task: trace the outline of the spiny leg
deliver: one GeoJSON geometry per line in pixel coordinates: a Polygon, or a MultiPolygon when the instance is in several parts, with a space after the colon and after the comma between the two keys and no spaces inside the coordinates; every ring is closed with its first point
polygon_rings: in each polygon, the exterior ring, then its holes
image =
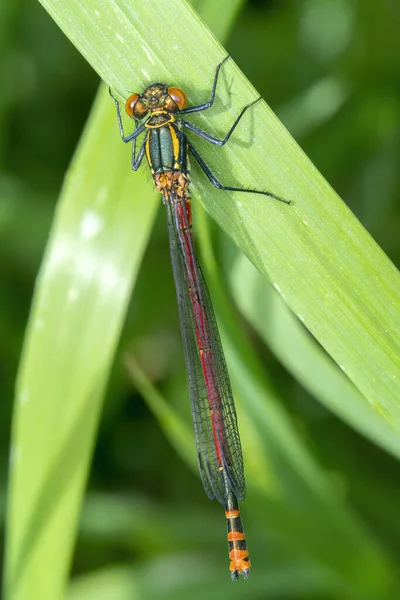
{"type": "Polygon", "coordinates": [[[132,170],[137,171],[140,166],[141,162],[142,162],[145,150],[146,138],[145,138],[139,150],[137,157],[135,155],[135,144],[133,145],[132,158],[132,170]]]}
{"type": "Polygon", "coordinates": [[[205,174],[215,188],[223,190],[229,191],[264,195],[270,197],[286,204],[290,204],[292,202],[281,198],[270,192],[261,190],[256,190],[222,185],[201,157],[195,148],[188,142],[188,146],[192,154],[205,174]]]}
{"type": "Polygon", "coordinates": [[[196,126],[184,120],[181,120],[180,123],[185,127],[203,139],[216,145],[221,146],[225,145],[238,125],[243,116],[247,110],[261,100],[261,96],[254,101],[245,106],[240,113],[226,135],[222,140],[214,137],[209,134],[196,126]]]}
{"type": "Polygon", "coordinates": [[[217,83],[220,70],[223,65],[230,57],[228,54],[219,65],[218,63],[214,77],[214,78],[210,100],[204,103],[198,105],[185,108],[177,112],[176,114],[187,114],[195,112],[199,112],[207,109],[212,106],[213,102],[214,102],[217,83]]]}

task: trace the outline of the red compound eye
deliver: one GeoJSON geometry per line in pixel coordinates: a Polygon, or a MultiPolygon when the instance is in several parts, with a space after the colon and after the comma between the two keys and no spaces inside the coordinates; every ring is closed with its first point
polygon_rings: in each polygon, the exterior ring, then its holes
{"type": "Polygon", "coordinates": [[[127,98],[125,105],[125,110],[127,114],[130,118],[134,118],[134,111],[136,104],[137,101],[139,97],[139,94],[133,94],[127,98]]]}
{"type": "Polygon", "coordinates": [[[180,110],[181,110],[186,107],[187,101],[185,93],[181,90],[182,89],[171,87],[173,88],[168,88],[168,93],[169,95],[174,101],[180,110]]]}

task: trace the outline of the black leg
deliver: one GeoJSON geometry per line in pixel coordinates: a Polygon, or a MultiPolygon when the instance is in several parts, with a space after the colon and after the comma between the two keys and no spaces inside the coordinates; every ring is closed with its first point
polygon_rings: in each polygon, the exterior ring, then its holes
{"type": "Polygon", "coordinates": [[[266,191],[241,188],[234,187],[221,184],[201,157],[195,148],[189,143],[188,146],[192,154],[205,174],[208,178],[214,187],[223,190],[228,191],[239,192],[264,195],[270,197],[286,204],[290,204],[292,202],[279,197],[270,192],[266,191]]]}
{"type": "Polygon", "coordinates": [[[228,54],[221,63],[217,66],[214,78],[212,90],[211,97],[209,101],[199,105],[193,106],[180,110],[175,114],[187,114],[195,112],[199,112],[211,107],[214,101],[217,83],[220,70],[223,65],[230,57],[228,54]]]}
{"type": "Polygon", "coordinates": [[[224,138],[222,140],[214,137],[192,124],[184,120],[180,120],[180,123],[189,130],[198,135],[207,141],[219,146],[225,145],[229,139],[239,123],[243,116],[246,111],[260,100],[261,100],[261,96],[254,101],[244,107],[224,138]]]}
{"type": "Polygon", "coordinates": [[[144,155],[147,136],[146,137],[141,146],[137,156],[137,158],[135,154],[135,146],[136,138],[132,147],[132,170],[137,171],[142,161],[144,155]]]}
{"type": "Polygon", "coordinates": [[[122,140],[127,143],[136,139],[145,129],[145,123],[135,129],[133,133],[132,133],[125,137],[123,126],[121,115],[120,106],[118,101],[113,95],[109,87],[109,93],[115,103],[117,114],[119,129],[122,140]]]}
{"type": "MultiPolygon", "coordinates": [[[[133,141],[132,148],[132,163],[133,165],[136,160],[136,144],[137,138],[135,137],[133,141]]],[[[135,131],[139,126],[139,122],[136,118],[134,119],[135,125],[135,131]]]]}

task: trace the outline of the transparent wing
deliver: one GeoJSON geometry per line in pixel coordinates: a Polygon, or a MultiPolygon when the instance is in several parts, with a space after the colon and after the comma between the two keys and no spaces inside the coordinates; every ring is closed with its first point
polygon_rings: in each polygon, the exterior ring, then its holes
{"type": "Polygon", "coordinates": [[[227,494],[227,486],[239,500],[243,500],[245,495],[245,485],[242,453],[235,408],[228,373],[215,317],[207,286],[194,252],[190,223],[190,215],[185,201],[174,198],[172,193],[169,198],[165,198],[171,259],[176,289],[184,348],[200,473],[205,490],[210,499],[216,498],[221,504],[226,504],[227,494]]]}

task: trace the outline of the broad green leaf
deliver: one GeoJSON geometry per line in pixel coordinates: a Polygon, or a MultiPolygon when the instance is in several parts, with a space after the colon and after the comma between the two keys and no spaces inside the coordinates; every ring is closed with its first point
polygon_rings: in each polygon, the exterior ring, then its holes
{"type": "Polygon", "coordinates": [[[351,426],[359,431],[400,459],[400,438],[387,421],[380,418],[372,407],[339,367],[330,358],[309,334],[284,303],[277,293],[242,254],[237,259],[230,275],[230,280],[235,299],[240,309],[255,329],[263,338],[285,366],[312,394],[351,426]]]}
{"type": "MultiPolygon", "coordinates": [[[[226,148],[210,148],[199,142],[200,150],[223,182],[269,190],[293,203],[289,206],[255,194],[227,194],[213,189],[195,167],[194,186],[209,212],[262,273],[270,280],[289,306],[341,367],[381,418],[385,419],[395,431],[399,431],[399,343],[396,333],[399,320],[400,278],[396,269],[303,153],[264,103],[258,103],[239,126],[236,134],[226,148]]],[[[137,5],[129,12],[127,4],[100,1],[80,3],[76,0],[67,4],[46,0],[43,4],[103,78],[125,97],[129,91],[137,90],[160,76],[185,88],[190,102],[199,102],[207,96],[215,66],[225,55],[186,1],[163,2],[152,0],[137,5]],[[171,24],[179,26],[180,37],[171,36],[171,24]],[[158,18],[160,14],[168,14],[168,19],[158,18]]],[[[251,86],[232,62],[227,64],[215,106],[195,120],[213,133],[223,134],[243,105],[257,97],[251,86]]]]}

